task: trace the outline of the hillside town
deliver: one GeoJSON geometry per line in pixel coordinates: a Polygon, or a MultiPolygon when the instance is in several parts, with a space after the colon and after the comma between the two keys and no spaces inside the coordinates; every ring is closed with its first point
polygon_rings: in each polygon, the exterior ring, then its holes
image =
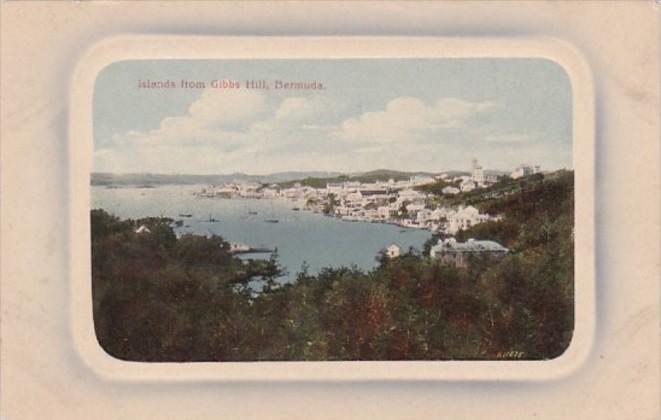
{"type": "MultiPolygon", "coordinates": [[[[292,211],[310,211],[352,222],[390,223],[407,228],[425,229],[435,233],[447,235],[454,235],[461,230],[492,220],[499,220],[499,216],[480,213],[478,209],[470,205],[460,205],[453,207],[437,206],[430,203],[430,195],[422,187],[443,181],[442,195],[452,195],[489,187],[498,182],[503,175],[485,174],[483,167],[474,159],[470,173],[454,175],[450,173],[442,173],[436,176],[426,175],[416,175],[404,180],[394,180],[367,182],[348,180],[340,182],[326,182],[324,187],[307,185],[303,182],[296,182],[291,185],[273,184],[266,185],[255,182],[235,182],[202,188],[196,195],[201,198],[219,198],[286,199],[292,203],[292,211]]],[[[508,175],[514,179],[541,172],[540,166],[521,165],[508,175]]]]}

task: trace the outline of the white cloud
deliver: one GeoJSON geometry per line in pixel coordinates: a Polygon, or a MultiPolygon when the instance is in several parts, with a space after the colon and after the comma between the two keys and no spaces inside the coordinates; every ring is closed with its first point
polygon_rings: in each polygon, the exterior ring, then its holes
{"type": "MultiPolygon", "coordinates": [[[[190,105],[188,115],[163,118],[158,128],[142,131],[130,130],[123,134],[116,134],[107,148],[97,150],[95,154],[95,170],[115,172],[134,172],[141,171],[164,172],[210,172],[242,170],[255,172],[255,168],[263,169],[260,165],[271,166],[276,163],[268,161],[269,156],[284,148],[302,153],[297,146],[319,145],[325,140],[308,134],[331,130],[333,125],[314,124],[337,112],[342,104],[330,98],[320,97],[288,97],[277,103],[268,104],[263,94],[248,90],[223,91],[208,89],[190,105]]],[[[296,158],[290,153],[289,158],[296,158]]]]}
{"type": "Polygon", "coordinates": [[[493,102],[471,102],[456,98],[441,98],[435,104],[428,106],[418,98],[408,97],[399,97],[388,102],[383,111],[366,112],[358,117],[346,120],[342,125],[339,135],[345,139],[381,143],[392,143],[402,141],[418,140],[443,129],[464,127],[467,120],[472,116],[493,111],[496,107],[493,102]]]}
{"type": "Polygon", "coordinates": [[[317,131],[327,131],[336,130],[339,128],[335,125],[331,125],[309,124],[302,124],[301,127],[302,130],[317,131]]]}
{"type": "Polygon", "coordinates": [[[323,113],[332,108],[331,99],[323,97],[315,97],[311,98],[301,97],[288,97],[283,100],[275,112],[275,121],[302,122],[314,122],[319,120],[323,113]]]}
{"type": "Polygon", "coordinates": [[[202,92],[202,96],[190,105],[189,110],[190,117],[198,124],[209,127],[222,127],[226,125],[240,123],[254,119],[265,111],[265,96],[256,90],[238,89],[225,90],[223,89],[208,89],[202,92]]]}
{"type": "Polygon", "coordinates": [[[456,98],[442,98],[430,105],[415,97],[398,97],[386,103],[382,110],[365,112],[350,118],[342,117],[343,104],[329,97],[287,97],[277,102],[269,101],[260,93],[245,90],[227,91],[207,90],[190,106],[188,115],[164,118],[158,128],[145,131],[131,131],[115,136],[110,147],[95,152],[95,170],[113,172],[212,173],[228,173],[236,171],[259,173],[293,170],[340,170],[355,171],[378,168],[421,170],[441,169],[453,163],[450,159],[464,159],[461,143],[443,142],[446,130],[452,130],[456,138],[473,138],[474,122],[469,121],[472,117],[491,112],[497,107],[491,102],[471,102],[456,98]]]}
{"type": "Polygon", "coordinates": [[[525,134],[496,134],[494,135],[489,135],[484,138],[485,142],[495,143],[507,143],[505,144],[514,143],[523,143],[532,141],[535,139],[531,135],[525,134]]]}
{"type": "Polygon", "coordinates": [[[167,117],[162,120],[158,128],[142,132],[131,130],[124,134],[115,135],[112,140],[117,146],[127,148],[135,148],[141,144],[148,145],[176,145],[183,146],[216,145],[222,149],[235,147],[243,141],[241,131],[245,131],[253,121],[263,117],[267,110],[265,96],[257,91],[208,89],[202,92],[201,96],[190,105],[188,114],[183,116],[167,117]]]}

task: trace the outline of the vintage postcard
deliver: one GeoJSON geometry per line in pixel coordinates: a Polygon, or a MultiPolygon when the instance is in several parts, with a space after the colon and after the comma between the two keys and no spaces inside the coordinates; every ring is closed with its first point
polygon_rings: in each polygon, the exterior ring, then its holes
{"type": "Polygon", "coordinates": [[[124,60],[107,65],[96,78],[93,100],[94,147],[91,180],[91,261],[94,328],[99,344],[109,355],[123,360],[148,362],[239,361],[467,360],[544,360],[559,357],[571,343],[574,327],[574,188],[572,113],[572,91],[569,76],[559,64],[544,58],[404,58],[396,59],[340,59],[124,60]]]}
{"type": "Polygon", "coordinates": [[[334,419],[652,419],[660,416],[659,254],[659,6],[653,1],[515,1],[363,2],[163,2],[0,2],[2,25],[0,210],[0,418],[5,419],[334,419]]]}

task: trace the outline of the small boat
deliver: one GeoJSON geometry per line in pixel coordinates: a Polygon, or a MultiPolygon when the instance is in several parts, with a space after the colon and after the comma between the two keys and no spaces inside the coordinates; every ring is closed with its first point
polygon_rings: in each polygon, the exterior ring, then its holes
{"type": "Polygon", "coordinates": [[[251,215],[256,215],[259,213],[255,211],[248,211],[248,214],[251,215]]]}
{"type": "Polygon", "coordinates": [[[267,247],[256,247],[254,248],[250,248],[248,252],[251,253],[271,253],[275,250],[267,247]]]}
{"type": "Polygon", "coordinates": [[[189,218],[192,217],[192,214],[188,214],[183,213],[179,214],[179,217],[185,217],[189,218]]]}
{"type": "Polygon", "coordinates": [[[300,211],[300,208],[298,207],[293,207],[292,210],[295,211],[300,211]]]}
{"type": "Polygon", "coordinates": [[[239,243],[230,243],[230,247],[229,252],[233,254],[239,254],[262,253],[270,253],[274,251],[273,249],[264,246],[262,247],[252,247],[248,245],[239,243]]]}
{"type": "Polygon", "coordinates": [[[275,219],[265,219],[264,222],[269,223],[279,223],[279,220],[275,219]]]}

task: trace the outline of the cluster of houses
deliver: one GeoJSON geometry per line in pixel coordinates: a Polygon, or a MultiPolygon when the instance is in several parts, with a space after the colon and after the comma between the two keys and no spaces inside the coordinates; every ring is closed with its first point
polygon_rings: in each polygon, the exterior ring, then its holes
{"type": "MultiPolygon", "coordinates": [[[[468,192],[473,190],[490,186],[498,181],[498,176],[494,174],[486,175],[482,166],[478,164],[477,160],[473,160],[472,165],[472,171],[470,176],[463,176],[451,178],[444,173],[438,177],[446,181],[459,182],[458,186],[447,186],[441,191],[445,194],[457,194],[461,192],[468,192]]],[[[509,174],[511,179],[516,179],[541,172],[541,165],[532,165],[522,164],[509,174]]]]}
{"type": "Polygon", "coordinates": [[[535,165],[531,166],[529,165],[521,165],[511,173],[510,176],[513,179],[517,179],[522,177],[531,175],[536,174],[541,172],[541,165],[535,165]]]}
{"type": "MultiPolygon", "coordinates": [[[[442,190],[443,194],[451,195],[487,187],[498,181],[497,175],[486,175],[483,167],[473,160],[471,173],[467,175],[452,175],[444,173],[436,177],[425,175],[414,176],[407,180],[392,180],[367,183],[357,181],[329,182],[324,187],[318,188],[298,183],[285,188],[276,184],[266,185],[258,183],[228,183],[218,186],[205,188],[196,194],[201,197],[256,198],[265,199],[284,198],[292,201],[294,210],[307,210],[337,217],[346,221],[359,221],[397,224],[404,227],[424,229],[445,234],[453,235],[460,230],[491,220],[498,220],[497,216],[482,214],[473,206],[443,207],[434,207],[429,205],[429,194],[416,188],[443,180],[447,185],[442,190]]],[[[527,174],[539,172],[540,168],[523,165],[512,174],[521,172],[527,174]]]]}
{"type": "MultiPolygon", "coordinates": [[[[429,195],[417,188],[443,180],[447,185],[442,190],[443,194],[451,195],[487,187],[498,181],[498,176],[491,174],[487,175],[477,160],[473,160],[470,175],[454,175],[444,173],[436,177],[422,175],[414,176],[407,180],[391,180],[366,183],[357,181],[329,182],[324,187],[318,188],[298,183],[286,188],[276,184],[266,185],[258,183],[228,183],[218,186],[204,188],[196,194],[201,197],[249,198],[268,199],[285,198],[292,202],[293,210],[307,210],[339,218],[346,221],[396,224],[408,228],[425,229],[449,237],[472,226],[492,220],[499,220],[499,216],[480,213],[478,209],[472,206],[442,207],[430,206],[429,195]]],[[[471,240],[465,243],[460,243],[451,238],[440,242],[432,248],[430,256],[461,267],[466,266],[467,255],[486,254],[496,258],[508,250],[495,242],[471,240]]],[[[518,178],[540,172],[540,166],[521,165],[510,174],[510,178],[518,178]]],[[[385,250],[387,255],[392,258],[399,257],[401,250],[395,244],[385,250]]]]}
{"type": "Polygon", "coordinates": [[[498,181],[498,176],[493,174],[486,176],[483,168],[475,159],[472,162],[472,170],[470,176],[462,176],[451,178],[446,174],[439,175],[439,178],[447,182],[451,182],[458,186],[447,185],[442,191],[445,194],[457,194],[461,192],[469,192],[473,190],[490,186],[498,181]]]}
{"type": "MultiPolygon", "coordinates": [[[[510,251],[500,244],[494,241],[469,239],[465,242],[460,242],[451,236],[451,238],[439,239],[437,244],[431,247],[429,254],[430,258],[438,260],[448,265],[452,265],[458,268],[467,268],[471,260],[477,258],[482,258],[488,261],[495,261],[505,256],[510,251]]],[[[400,257],[402,252],[401,248],[396,244],[392,244],[385,249],[385,254],[388,258],[392,259],[400,257]]]]}
{"type": "Polygon", "coordinates": [[[459,268],[466,268],[471,258],[482,257],[492,261],[499,259],[507,254],[508,249],[494,241],[469,239],[465,242],[459,242],[454,238],[447,238],[445,239],[440,239],[437,244],[431,247],[430,252],[430,257],[459,268]]]}
{"type": "Polygon", "coordinates": [[[497,220],[497,217],[479,213],[478,209],[472,206],[461,206],[453,208],[443,207],[430,207],[426,193],[413,188],[435,182],[434,178],[417,177],[406,181],[395,181],[367,183],[349,181],[338,183],[328,183],[325,188],[315,188],[298,184],[288,188],[277,188],[277,186],[262,186],[258,184],[240,183],[225,184],[217,188],[209,187],[201,190],[197,195],[201,197],[254,198],[284,198],[291,201],[294,210],[307,210],[337,217],[343,220],[394,224],[409,228],[415,228],[450,234],[454,234],[458,231],[489,220],[497,220]]]}

